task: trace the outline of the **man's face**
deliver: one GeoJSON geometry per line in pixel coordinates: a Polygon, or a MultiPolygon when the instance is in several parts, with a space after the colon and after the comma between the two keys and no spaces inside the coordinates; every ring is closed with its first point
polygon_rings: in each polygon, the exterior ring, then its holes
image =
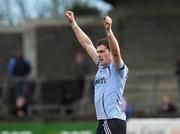
{"type": "Polygon", "coordinates": [[[108,48],[104,45],[102,44],[103,45],[99,45],[97,48],[97,52],[100,63],[104,66],[106,66],[111,63],[111,53],[108,48]]]}

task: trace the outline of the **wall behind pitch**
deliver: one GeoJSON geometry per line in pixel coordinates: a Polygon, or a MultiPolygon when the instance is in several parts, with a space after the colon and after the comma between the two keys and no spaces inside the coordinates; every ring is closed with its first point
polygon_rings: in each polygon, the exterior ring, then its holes
{"type": "MultiPolygon", "coordinates": [[[[62,25],[64,26],[43,26],[37,27],[36,32],[36,42],[37,48],[38,74],[39,76],[48,77],[48,79],[56,79],[65,77],[70,76],[72,76],[73,72],[73,68],[72,67],[74,60],[74,58],[76,51],[83,51],[85,54],[86,58],[91,66],[93,66],[95,70],[95,64],[94,67],[92,61],[90,58],[82,48],[79,43],[74,34],[70,26],[62,25]]],[[[84,26],[83,24],[82,28],[92,40],[95,45],[97,41],[97,40],[105,36],[105,33],[103,27],[98,25],[92,25],[84,26]]]]}

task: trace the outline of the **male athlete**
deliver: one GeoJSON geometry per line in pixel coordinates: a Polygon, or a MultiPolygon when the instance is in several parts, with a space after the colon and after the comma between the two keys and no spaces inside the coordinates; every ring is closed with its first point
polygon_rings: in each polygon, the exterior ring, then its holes
{"type": "Polygon", "coordinates": [[[111,28],[112,26],[112,19],[108,16],[107,15],[104,19],[104,26],[105,30],[107,33],[107,39],[103,39],[99,40],[97,44],[97,48],[95,48],[92,42],[89,38],[82,30],[78,25],[75,20],[74,15],[72,11],[68,11],[67,10],[66,15],[68,21],[71,25],[74,32],[78,40],[81,45],[87,52],[98,67],[98,71],[97,71],[94,83],[95,89],[95,105],[97,120],[99,120],[99,124],[97,130],[97,134],[126,134],[126,116],[123,107],[122,102],[122,98],[124,90],[125,84],[127,78],[128,70],[127,66],[124,63],[121,56],[119,45],[113,33],[111,28]]]}

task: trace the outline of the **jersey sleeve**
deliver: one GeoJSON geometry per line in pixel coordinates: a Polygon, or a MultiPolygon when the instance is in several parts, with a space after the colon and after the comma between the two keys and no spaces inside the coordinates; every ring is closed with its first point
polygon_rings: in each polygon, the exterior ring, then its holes
{"type": "Polygon", "coordinates": [[[123,78],[124,78],[128,76],[128,72],[129,72],[128,68],[124,62],[123,63],[120,67],[119,69],[116,69],[115,65],[113,63],[113,67],[122,79],[123,78]]]}

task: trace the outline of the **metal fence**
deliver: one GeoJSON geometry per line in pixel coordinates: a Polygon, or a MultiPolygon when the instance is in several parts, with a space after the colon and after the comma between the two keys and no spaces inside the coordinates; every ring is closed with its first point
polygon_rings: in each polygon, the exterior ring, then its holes
{"type": "MultiPolygon", "coordinates": [[[[75,79],[53,80],[48,80],[43,78],[29,79],[26,80],[28,84],[29,96],[28,116],[33,117],[51,117],[75,115],[76,116],[86,116],[95,114],[93,100],[94,100],[93,95],[94,90],[93,85],[93,81],[94,75],[90,75],[86,77],[83,93],[80,97],[80,90],[78,90],[76,84],[77,84],[75,79]]],[[[134,113],[148,114],[153,115],[151,114],[156,114],[157,111],[161,102],[162,95],[168,95],[172,97],[172,101],[179,107],[178,93],[176,84],[176,80],[174,76],[170,75],[158,74],[153,75],[141,74],[130,74],[127,81],[125,92],[125,96],[128,102],[132,106],[134,113]]],[[[9,117],[13,116],[11,112],[13,110],[15,103],[15,84],[16,80],[7,78],[8,79],[1,79],[0,92],[0,117],[9,117]]]]}

